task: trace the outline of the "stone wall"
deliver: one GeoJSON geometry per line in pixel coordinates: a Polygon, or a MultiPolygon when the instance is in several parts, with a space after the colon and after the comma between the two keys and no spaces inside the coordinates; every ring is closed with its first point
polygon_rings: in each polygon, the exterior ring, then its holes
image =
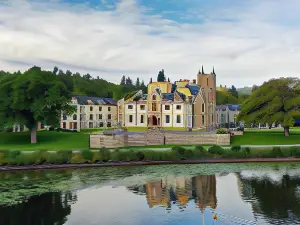
{"type": "Polygon", "coordinates": [[[185,133],[165,133],[158,131],[156,132],[147,132],[140,134],[129,134],[115,135],[111,136],[100,134],[90,135],[90,148],[115,148],[127,146],[140,146],[163,145],[210,145],[214,144],[219,145],[230,145],[230,134],[220,134],[198,133],[187,132],[185,133]]]}

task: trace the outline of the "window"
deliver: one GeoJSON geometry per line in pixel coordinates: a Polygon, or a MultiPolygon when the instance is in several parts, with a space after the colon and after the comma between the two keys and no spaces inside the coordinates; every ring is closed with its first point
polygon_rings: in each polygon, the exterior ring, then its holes
{"type": "Polygon", "coordinates": [[[140,110],[145,110],[145,105],[140,105],[140,110]]]}
{"type": "Polygon", "coordinates": [[[157,107],[155,106],[157,106],[156,103],[152,103],[152,111],[157,111],[157,107]]]}
{"type": "Polygon", "coordinates": [[[66,123],[64,121],[63,123],[63,127],[65,130],[66,126],[66,123]]]}
{"type": "Polygon", "coordinates": [[[176,105],[176,110],[181,110],[181,105],[176,105]]]}
{"type": "Polygon", "coordinates": [[[111,127],[111,122],[107,122],[107,127],[111,127]]]}
{"type": "Polygon", "coordinates": [[[177,123],[181,123],[181,116],[179,115],[177,115],[176,120],[177,123]]]}
{"type": "Polygon", "coordinates": [[[111,107],[108,107],[108,111],[111,111],[111,107]]]}
{"type": "Polygon", "coordinates": [[[170,123],[170,116],[168,115],[165,116],[165,121],[166,123],[170,123]]]}
{"type": "Polygon", "coordinates": [[[77,122],[74,122],[73,125],[73,129],[77,130],[77,122]]]}
{"type": "Polygon", "coordinates": [[[207,87],[208,85],[209,81],[208,83],[208,77],[207,80],[207,87]]]}
{"type": "Polygon", "coordinates": [[[133,105],[128,105],[128,109],[133,109],[133,105]]]}
{"type": "Polygon", "coordinates": [[[108,120],[111,120],[111,114],[108,114],[108,120]]]}
{"type": "Polygon", "coordinates": [[[202,107],[202,112],[205,112],[205,106],[203,102],[202,107]]]}
{"type": "Polygon", "coordinates": [[[156,99],[156,95],[153,95],[152,98],[153,101],[157,100],[156,99]]]}
{"type": "Polygon", "coordinates": [[[90,107],[90,111],[93,111],[93,107],[91,105],[90,107]]]}
{"type": "Polygon", "coordinates": [[[99,127],[103,127],[103,122],[100,122],[99,125],[99,127]]]}
{"type": "Polygon", "coordinates": [[[63,120],[67,120],[67,117],[64,113],[63,116],[63,120]]]}
{"type": "Polygon", "coordinates": [[[202,117],[202,125],[205,125],[205,118],[203,114],[202,117]]]}
{"type": "Polygon", "coordinates": [[[140,123],[144,123],[144,115],[141,115],[140,119],[140,123]]]}
{"type": "Polygon", "coordinates": [[[102,111],[102,107],[100,105],[99,107],[99,111],[102,111]]]}
{"type": "Polygon", "coordinates": [[[77,115],[75,113],[73,116],[73,120],[77,120],[77,115]]]}
{"type": "Polygon", "coordinates": [[[129,115],[129,122],[132,123],[133,121],[133,116],[131,115],[129,115]]]}
{"type": "Polygon", "coordinates": [[[91,122],[89,122],[89,128],[93,128],[93,123],[91,122]]]}
{"type": "Polygon", "coordinates": [[[99,114],[99,120],[102,120],[102,114],[99,114]]]}
{"type": "Polygon", "coordinates": [[[93,120],[93,114],[90,114],[90,120],[93,120]]]}
{"type": "Polygon", "coordinates": [[[170,105],[165,105],[165,110],[170,110],[170,105]]]}

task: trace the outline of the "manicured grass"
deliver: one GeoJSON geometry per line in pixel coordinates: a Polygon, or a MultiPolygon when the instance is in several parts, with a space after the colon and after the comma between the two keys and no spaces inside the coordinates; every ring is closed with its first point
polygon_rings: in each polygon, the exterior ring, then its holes
{"type": "MultiPolygon", "coordinates": [[[[147,127],[126,127],[129,132],[142,132],[147,130],[147,127]]],[[[162,129],[169,131],[188,131],[188,129],[187,128],[179,127],[165,127],[162,129]]],[[[194,132],[198,132],[204,130],[202,129],[198,129],[196,130],[196,129],[192,131],[194,132]]]]}
{"type": "MultiPolygon", "coordinates": [[[[270,129],[246,129],[245,132],[250,133],[281,133],[283,136],[284,131],[283,128],[274,128],[270,129]]],[[[290,134],[300,134],[300,128],[296,127],[292,128],[290,128],[290,134]]]]}
{"type": "Polygon", "coordinates": [[[38,143],[36,144],[30,144],[30,132],[19,132],[15,133],[9,132],[0,132],[0,150],[23,150],[27,151],[36,150],[74,150],[89,149],[89,135],[81,133],[62,132],[52,131],[41,131],[37,133],[38,143]]]}
{"type": "Polygon", "coordinates": [[[285,137],[282,129],[275,130],[269,129],[266,130],[246,130],[243,135],[239,136],[235,136],[231,137],[231,145],[283,145],[300,144],[300,129],[291,129],[290,136],[285,137]]]}

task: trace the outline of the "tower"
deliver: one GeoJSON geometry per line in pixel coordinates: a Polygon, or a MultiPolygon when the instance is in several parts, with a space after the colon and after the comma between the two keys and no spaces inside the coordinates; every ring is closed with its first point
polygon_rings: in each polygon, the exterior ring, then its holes
{"type": "Polygon", "coordinates": [[[202,73],[199,72],[197,76],[197,83],[201,88],[203,92],[204,96],[205,106],[205,114],[206,120],[205,118],[206,123],[205,125],[207,129],[211,128],[216,126],[216,75],[213,66],[213,70],[210,74],[206,74],[205,75],[204,70],[202,65],[202,73]]]}

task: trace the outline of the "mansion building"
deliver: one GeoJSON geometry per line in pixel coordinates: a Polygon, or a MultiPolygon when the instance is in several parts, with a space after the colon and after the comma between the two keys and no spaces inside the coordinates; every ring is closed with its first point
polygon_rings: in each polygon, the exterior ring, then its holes
{"type": "Polygon", "coordinates": [[[147,93],[142,93],[142,91],[136,91],[126,96],[117,102],[118,112],[118,122],[121,126],[130,127],[172,127],[191,128],[198,129],[216,127],[216,74],[213,72],[209,74],[205,74],[202,67],[202,73],[199,71],[197,78],[191,81],[187,80],[179,80],[174,83],[166,82],[153,82],[148,85],[147,93]]]}
{"type": "Polygon", "coordinates": [[[84,96],[73,96],[72,99],[71,105],[75,107],[75,112],[71,115],[68,116],[62,113],[61,118],[61,122],[60,127],[64,129],[76,130],[92,128],[104,128],[109,127],[116,126],[117,120],[117,102],[109,98],[92,97],[84,96]]]}

